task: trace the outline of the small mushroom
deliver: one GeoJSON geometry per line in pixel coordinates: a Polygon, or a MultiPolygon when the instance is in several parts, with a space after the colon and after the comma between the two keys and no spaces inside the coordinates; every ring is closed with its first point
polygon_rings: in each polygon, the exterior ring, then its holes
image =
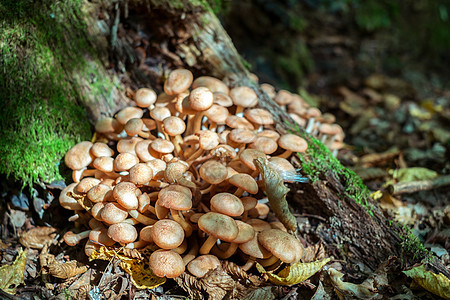
{"type": "Polygon", "coordinates": [[[292,153],[293,152],[305,152],[308,146],[307,142],[302,138],[296,135],[292,134],[286,134],[282,136],[281,136],[279,140],[278,141],[279,146],[287,151],[277,156],[278,157],[285,158],[289,157],[292,153]]]}
{"type": "Polygon", "coordinates": [[[205,276],[210,270],[213,270],[220,266],[221,266],[221,264],[219,260],[216,256],[208,254],[209,255],[202,255],[196,258],[190,262],[187,266],[188,271],[193,275],[199,278],[201,278],[205,276]]]}
{"type": "Polygon", "coordinates": [[[121,244],[126,244],[134,242],[137,239],[138,235],[136,228],[132,225],[124,222],[120,223],[117,223],[110,226],[107,233],[109,237],[115,241],[120,243],[121,244]]]}
{"type": "Polygon", "coordinates": [[[149,259],[149,265],[154,274],[159,277],[175,278],[182,274],[185,270],[185,265],[181,256],[177,253],[171,250],[165,250],[161,249],[161,250],[154,251],[151,255],[149,259]]]}
{"type": "Polygon", "coordinates": [[[231,217],[218,213],[212,212],[208,212],[199,218],[198,223],[199,228],[207,234],[209,235],[207,239],[201,247],[199,251],[200,254],[208,254],[209,252],[216,242],[219,239],[223,241],[230,242],[236,238],[239,231],[236,222],[231,217]]]}

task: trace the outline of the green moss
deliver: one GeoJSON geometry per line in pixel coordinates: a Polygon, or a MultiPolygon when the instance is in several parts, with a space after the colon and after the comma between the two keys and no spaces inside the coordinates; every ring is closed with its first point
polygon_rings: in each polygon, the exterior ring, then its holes
{"type": "Polygon", "coordinates": [[[424,246],[422,242],[420,241],[418,237],[413,234],[410,228],[405,225],[401,224],[397,222],[397,225],[404,230],[398,234],[401,240],[400,246],[401,246],[404,252],[406,257],[401,257],[401,261],[405,261],[412,256],[412,260],[421,259],[422,263],[427,263],[431,262],[433,258],[433,254],[428,250],[424,246]]]}
{"type": "Polygon", "coordinates": [[[321,142],[296,127],[292,130],[309,140],[308,148],[306,152],[310,159],[306,161],[299,152],[298,156],[302,164],[302,173],[308,177],[313,182],[319,180],[322,175],[331,172],[345,187],[344,195],[338,195],[342,197],[348,197],[364,207],[370,215],[373,215],[372,210],[372,205],[367,200],[370,196],[370,192],[360,177],[357,176],[354,172],[343,166],[321,142]]]}
{"type": "Polygon", "coordinates": [[[71,81],[71,73],[84,73],[86,66],[81,55],[91,48],[86,38],[85,25],[82,21],[81,7],[82,1],[55,2],[51,1],[11,1],[1,1],[2,18],[0,22],[0,89],[1,93],[0,120],[2,131],[0,138],[0,172],[19,180],[29,186],[36,182],[60,179],[59,165],[65,152],[76,143],[90,138],[90,130],[83,108],[76,104],[80,96],[71,81]]]}

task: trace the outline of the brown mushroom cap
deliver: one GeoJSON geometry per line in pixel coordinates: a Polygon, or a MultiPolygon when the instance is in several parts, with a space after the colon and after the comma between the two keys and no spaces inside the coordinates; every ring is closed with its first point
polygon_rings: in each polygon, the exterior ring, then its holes
{"type": "Polygon", "coordinates": [[[260,86],[263,91],[272,99],[274,99],[276,96],[276,92],[274,87],[270,84],[266,83],[262,83],[260,86]]]}
{"type": "Polygon", "coordinates": [[[184,133],[186,129],[186,125],[183,120],[178,117],[174,116],[166,117],[163,121],[164,126],[164,130],[169,136],[173,136],[180,135],[184,133]]]}
{"type": "Polygon", "coordinates": [[[256,124],[261,125],[269,125],[274,123],[273,117],[271,113],[267,110],[258,108],[253,108],[255,109],[249,109],[244,112],[245,117],[250,121],[256,124]]]}
{"type": "Polygon", "coordinates": [[[227,169],[223,164],[217,161],[213,160],[209,160],[202,164],[202,165],[199,170],[200,177],[208,183],[211,184],[218,184],[225,180],[228,174],[227,169]]]}
{"type": "Polygon", "coordinates": [[[247,211],[253,208],[257,205],[258,202],[256,198],[252,197],[242,197],[240,199],[244,207],[244,210],[247,211]]]}
{"type": "Polygon", "coordinates": [[[227,123],[225,124],[232,128],[240,128],[245,129],[254,130],[254,127],[246,118],[233,115],[229,115],[231,116],[228,116],[225,122],[227,123]]]}
{"type": "Polygon", "coordinates": [[[114,160],[114,170],[118,172],[127,171],[139,162],[139,161],[138,157],[130,153],[126,152],[122,153],[120,153],[114,160]]]}
{"type": "Polygon", "coordinates": [[[108,236],[115,241],[124,244],[131,243],[135,241],[137,239],[138,235],[136,228],[132,225],[127,223],[121,222],[123,223],[119,223],[111,225],[108,229],[108,236]]]}
{"type": "Polygon", "coordinates": [[[234,175],[228,179],[229,183],[230,183],[243,190],[246,191],[251,194],[256,194],[258,191],[258,186],[254,178],[247,174],[244,174],[241,173],[234,175]]]}
{"type": "Polygon", "coordinates": [[[274,99],[276,103],[280,105],[281,106],[287,105],[293,102],[294,100],[292,93],[286,90],[280,90],[276,95],[274,99]]]}
{"type": "Polygon", "coordinates": [[[216,78],[209,76],[203,76],[196,78],[193,83],[192,86],[193,89],[200,87],[204,87],[208,88],[211,92],[219,92],[227,94],[229,93],[229,89],[227,85],[222,81],[216,78]]]}
{"type": "Polygon", "coordinates": [[[104,227],[102,228],[96,228],[92,230],[91,231],[89,234],[89,240],[91,240],[99,243],[106,246],[111,246],[115,244],[115,241],[108,236],[108,228],[104,227]]]}
{"type": "Polygon", "coordinates": [[[107,144],[99,142],[97,142],[93,144],[90,150],[91,154],[96,157],[113,156],[114,154],[114,152],[107,144]]]}
{"type": "Polygon", "coordinates": [[[114,187],[113,192],[113,196],[117,203],[124,207],[126,209],[137,209],[138,207],[138,201],[136,193],[137,189],[136,185],[134,183],[130,182],[120,182],[114,187]]]}
{"type": "Polygon", "coordinates": [[[100,219],[104,222],[108,224],[114,224],[119,223],[123,221],[127,218],[128,214],[128,212],[122,206],[117,203],[113,202],[109,202],[104,205],[100,212],[100,219]]]}
{"type": "Polygon", "coordinates": [[[65,162],[66,166],[73,170],[79,170],[88,166],[92,162],[93,158],[90,153],[90,150],[93,145],[90,141],[85,141],[79,143],[74,146],[66,153],[65,158],[65,162]]]}
{"type": "Polygon", "coordinates": [[[119,111],[116,115],[116,119],[120,124],[125,125],[128,121],[129,120],[133,118],[142,118],[143,114],[143,110],[141,108],[129,106],[130,107],[126,107],[119,111]]]}
{"type": "Polygon", "coordinates": [[[139,137],[128,137],[118,141],[117,146],[117,150],[119,153],[123,153],[127,152],[133,154],[135,154],[135,150],[136,144],[142,141],[143,139],[139,137]]]}
{"type": "Polygon", "coordinates": [[[189,105],[193,110],[198,111],[204,111],[208,109],[213,105],[214,97],[213,93],[207,88],[205,87],[199,87],[197,88],[192,90],[189,96],[189,105]]]}
{"type": "Polygon", "coordinates": [[[167,79],[164,84],[164,92],[168,95],[175,95],[179,94],[183,92],[189,88],[193,80],[193,76],[192,72],[186,69],[176,69],[178,70],[173,70],[169,75],[167,79]]]}
{"type": "Polygon", "coordinates": [[[256,106],[258,102],[258,98],[255,92],[250,88],[245,86],[240,86],[242,87],[236,87],[232,89],[231,90],[229,94],[233,101],[233,102],[236,106],[247,107],[252,107],[256,106]]]}
{"type": "Polygon", "coordinates": [[[101,181],[98,179],[90,177],[85,177],[87,178],[84,178],[74,187],[74,191],[79,194],[85,194],[93,187],[99,184],[101,181]]]}
{"type": "Polygon", "coordinates": [[[215,104],[213,104],[209,109],[205,111],[205,115],[210,121],[220,125],[225,124],[225,122],[229,114],[228,109],[222,106],[215,104]]]}
{"type": "Polygon", "coordinates": [[[259,158],[266,158],[266,154],[263,152],[259,150],[253,149],[244,149],[239,156],[241,162],[243,163],[253,171],[257,170],[257,169],[254,163],[254,159],[259,158]]]}
{"type": "Polygon", "coordinates": [[[139,159],[143,162],[147,162],[152,160],[155,159],[150,153],[149,151],[149,147],[152,142],[152,140],[145,140],[138,142],[135,147],[135,152],[139,159]]]}
{"type": "Polygon", "coordinates": [[[219,137],[217,133],[206,130],[201,130],[196,133],[199,137],[199,145],[201,149],[207,150],[211,150],[218,146],[219,144],[219,137]]]}
{"type": "Polygon", "coordinates": [[[146,88],[141,88],[137,90],[135,94],[134,99],[138,107],[146,108],[148,107],[156,102],[157,96],[154,90],[146,88]]]}
{"type": "Polygon", "coordinates": [[[278,146],[277,142],[270,138],[266,137],[257,137],[254,142],[252,142],[249,146],[249,148],[258,150],[266,154],[271,154],[275,152],[278,148],[278,146]]]}
{"type": "Polygon", "coordinates": [[[231,242],[234,243],[239,243],[237,244],[245,243],[253,239],[256,234],[256,233],[252,226],[251,225],[239,220],[235,221],[238,227],[239,232],[237,237],[231,242]]]}
{"type": "Polygon", "coordinates": [[[72,192],[73,194],[74,190],[74,187],[78,184],[76,183],[71,183],[71,184],[65,187],[61,192],[59,199],[60,205],[66,209],[71,210],[82,210],[83,208],[75,199],[67,195],[67,193],[72,192]]]}
{"type": "Polygon", "coordinates": [[[307,142],[302,138],[296,135],[292,134],[286,134],[282,136],[281,136],[279,140],[278,141],[279,146],[289,151],[296,152],[305,152],[308,146],[307,142]]]}
{"type": "Polygon", "coordinates": [[[236,238],[238,234],[238,228],[235,220],[230,217],[220,213],[212,212],[208,212],[199,218],[198,223],[199,228],[206,233],[219,239],[225,241],[230,242],[236,238]]]}
{"type": "Polygon", "coordinates": [[[95,203],[100,202],[104,202],[108,200],[112,197],[112,188],[107,185],[100,183],[89,190],[87,194],[88,199],[95,203]]]}
{"type": "Polygon", "coordinates": [[[150,225],[143,227],[139,233],[139,240],[142,240],[147,242],[152,243],[153,241],[151,234],[151,233],[153,226],[154,225],[150,225]]]}
{"type": "Polygon", "coordinates": [[[241,216],[244,211],[244,207],[240,199],[232,194],[228,193],[218,193],[212,197],[210,201],[211,209],[213,212],[217,212],[229,216],[241,216]]]}
{"type": "Polygon", "coordinates": [[[229,134],[227,138],[236,143],[242,144],[246,144],[254,142],[256,139],[256,135],[253,131],[246,129],[236,128],[238,129],[233,129],[229,134]]]}
{"type": "Polygon", "coordinates": [[[159,153],[166,154],[172,153],[174,151],[174,147],[173,143],[167,140],[162,139],[158,138],[159,139],[155,139],[150,145],[150,148],[159,153]]]}
{"type": "Polygon", "coordinates": [[[273,255],[277,257],[282,261],[286,263],[293,263],[299,261],[303,253],[303,248],[300,242],[292,235],[280,230],[276,229],[271,229],[263,231],[258,234],[258,240],[264,248],[270,251],[273,255]]]}
{"type": "Polygon", "coordinates": [[[159,205],[168,208],[178,210],[188,210],[192,208],[192,195],[191,190],[183,186],[174,184],[164,188],[160,191],[158,195],[158,199],[159,205]]]}
{"type": "Polygon", "coordinates": [[[228,93],[217,92],[213,92],[214,96],[214,103],[223,107],[231,107],[233,104],[233,102],[230,96],[228,96],[228,93]]]}
{"type": "Polygon", "coordinates": [[[251,225],[254,229],[255,231],[260,232],[271,229],[271,227],[269,223],[263,220],[259,219],[250,219],[246,221],[246,223],[251,225]]]}
{"type": "Polygon", "coordinates": [[[113,172],[114,170],[114,158],[107,156],[103,156],[101,157],[97,157],[93,162],[93,166],[97,169],[101,171],[106,173],[113,172]]]}
{"type": "Polygon", "coordinates": [[[271,256],[271,253],[258,243],[258,237],[257,239],[258,234],[255,234],[255,235],[252,239],[247,242],[240,244],[239,245],[239,249],[246,254],[252,257],[258,258],[260,259],[267,258],[271,256]]]}
{"type": "Polygon", "coordinates": [[[111,133],[118,133],[123,129],[123,125],[122,125],[115,119],[111,117],[105,117],[103,118],[98,120],[95,126],[95,128],[96,132],[104,134],[111,133]]]}
{"type": "Polygon", "coordinates": [[[271,157],[269,160],[269,166],[282,176],[282,178],[288,178],[289,176],[293,176],[297,175],[296,169],[294,167],[287,159],[278,157],[271,157]]]}
{"type": "Polygon", "coordinates": [[[280,139],[280,134],[275,131],[266,129],[262,131],[257,133],[257,136],[260,137],[267,137],[273,139],[274,141],[278,141],[279,137],[280,139]]]}
{"type": "Polygon", "coordinates": [[[216,256],[208,254],[209,255],[202,255],[196,258],[190,262],[187,266],[188,271],[193,275],[199,278],[201,278],[205,276],[210,270],[213,270],[220,266],[221,264],[219,260],[216,256]]]}
{"type": "Polygon", "coordinates": [[[154,177],[152,177],[156,180],[162,179],[164,176],[164,171],[166,168],[166,164],[163,160],[159,159],[154,159],[145,163],[150,167],[152,168],[154,177]]]}
{"type": "Polygon", "coordinates": [[[129,170],[129,181],[135,184],[141,185],[146,183],[153,179],[153,169],[146,164],[144,163],[139,163],[135,165],[129,170]]]}
{"type": "Polygon", "coordinates": [[[177,277],[183,273],[185,269],[185,266],[182,257],[177,253],[171,250],[161,250],[156,251],[152,253],[149,259],[149,265],[153,272],[156,276],[161,277],[173,278],[177,277]]]}
{"type": "Polygon", "coordinates": [[[150,232],[153,242],[158,246],[163,249],[172,249],[176,248],[181,245],[185,237],[183,228],[176,222],[172,220],[167,219],[163,219],[156,222],[153,226],[150,232]]]}

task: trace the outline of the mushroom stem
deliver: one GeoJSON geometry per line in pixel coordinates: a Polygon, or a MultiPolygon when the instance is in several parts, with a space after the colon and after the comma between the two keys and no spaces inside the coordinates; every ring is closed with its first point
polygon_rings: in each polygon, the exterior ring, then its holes
{"type": "Polygon", "coordinates": [[[311,133],[312,129],[313,130],[315,123],[315,118],[310,118],[308,121],[305,131],[308,133],[311,133]]]}
{"type": "Polygon", "coordinates": [[[241,197],[244,192],[245,191],[241,188],[238,188],[234,194],[236,197],[241,197]]]}
{"type": "Polygon", "coordinates": [[[190,165],[189,166],[199,157],[204,153],[204,149],[200,148],[197,151],[192,154],[186,162],[190,165]]]}
{"type": "Polygon", "coordinates": [[[286,159],[292,154],[292,151],[286,150],[285,152],[275,157],[283,158],[287,158],[286,159]]]}
{"type": "Polygon", "coordinates": [[[128,212],[132,218],[145,225],[152,225],[157,222],[155,220],[144,215],[140,213],[136,210],[128,210],[128,212]]]}
{"type": "Polygon", "coordinates": [[[249,258],[244,266],[240,267],[245,271],[247,271],[251,269],[255,263],[255,258],[253,257],[249,257],[249,258]]]}
{"type": "Polygon", "coordinates": [[[192,134],[194,134],[199,131],[201,130],[202,121],[204,116],[204,112],[200,112],[196,114],[193,120],[193,123],[192,134]]]}
{"type": "Polygon", "coordinates": [[[174,135],[176,136],[171,136],[171,139],[170,139],[173,144],[175,148],[175,155],[180,157],[181,159],[185,159],[181,156],[183,156],[183,152],[181,146],[179,145],[183,144],[183,141],[180,135],[174,135]]]}
{"type": "Polygon", "coordinates": [[[138,241],[131,243],[126,244],[125,248],[130,249],[141,249],[145,247],[149,244],[149,242],[141,240],[138,240],[138,241]]]}
{"type": "Polygon", "coordinates": [[[190,249],[188,253],[183,257],[183,261],[186,266],[190,261],[191,261],[196,258],[197,254],[198,254],[199,246],[197,240],[197,239],[194,234],[194,236],[192,236],[189,243],[190,245],[190,249]]]}
{"type": "Polygon", "coordinates": [[[274,255],[273,254],[270,258],[266,259],[259,260],[259,262],[263,267],[267,267],[272,265],[276,263],[279,259],[279,258],[274,255]]]}
{"type": "Polygon", "coordinates": [[[69,246],[73,246],[77,245],[80,241],[88,237],[91,230],[89,230],[76,234],[70,231],[69,231],[63,236],[64,240],[69,246]]]}
{"type": "Polygon", "coordinates": [[[199,253],[202,255],[208,254],[213,246],[214,246],[218,239],[218,238],[211,235],[210,235],[200,248],[199,253]]]}
{"type": "Polygon", "coordinates": [[[192,226],[185,220],[180,211],[174,210],[175,209],[170,209],[171,214],[174,220],[175,221],[181,225],[185,232],[185,236],[188,237],[192,235],[192,230],[193,232],[192,226]]]}
{"type": "Polygon", "coordinates": [[[181,245],[176,248],[175,248],[171,250],[181,255],[182,254],[187,250],[187,243],[186,239],[184,239],[181,245]]]}
{"type": "Polygon", "coordinates": [[[236,251],[238,247],[238,244],[236,243],[230,243],[227,249],[224,251],[217,247],[214,247],[212,250],[213,254],[220,258],[221,259],[227,259],[233,255],[236,251]]]}

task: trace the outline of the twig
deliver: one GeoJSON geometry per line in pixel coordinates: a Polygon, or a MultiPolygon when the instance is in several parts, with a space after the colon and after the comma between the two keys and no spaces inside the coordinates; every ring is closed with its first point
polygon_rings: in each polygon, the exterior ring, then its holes
{"type": "Polygon", "coordinates": [[[446,186],[450,186],[450,175],[443,175],[445,176],[440,176],[431,180],[423,180],[419,181],[403,182],[390,185],[387,187],[387,191],[392,195],[408,194],[416,192],[434,189],[440,187],[446,186]]]}

